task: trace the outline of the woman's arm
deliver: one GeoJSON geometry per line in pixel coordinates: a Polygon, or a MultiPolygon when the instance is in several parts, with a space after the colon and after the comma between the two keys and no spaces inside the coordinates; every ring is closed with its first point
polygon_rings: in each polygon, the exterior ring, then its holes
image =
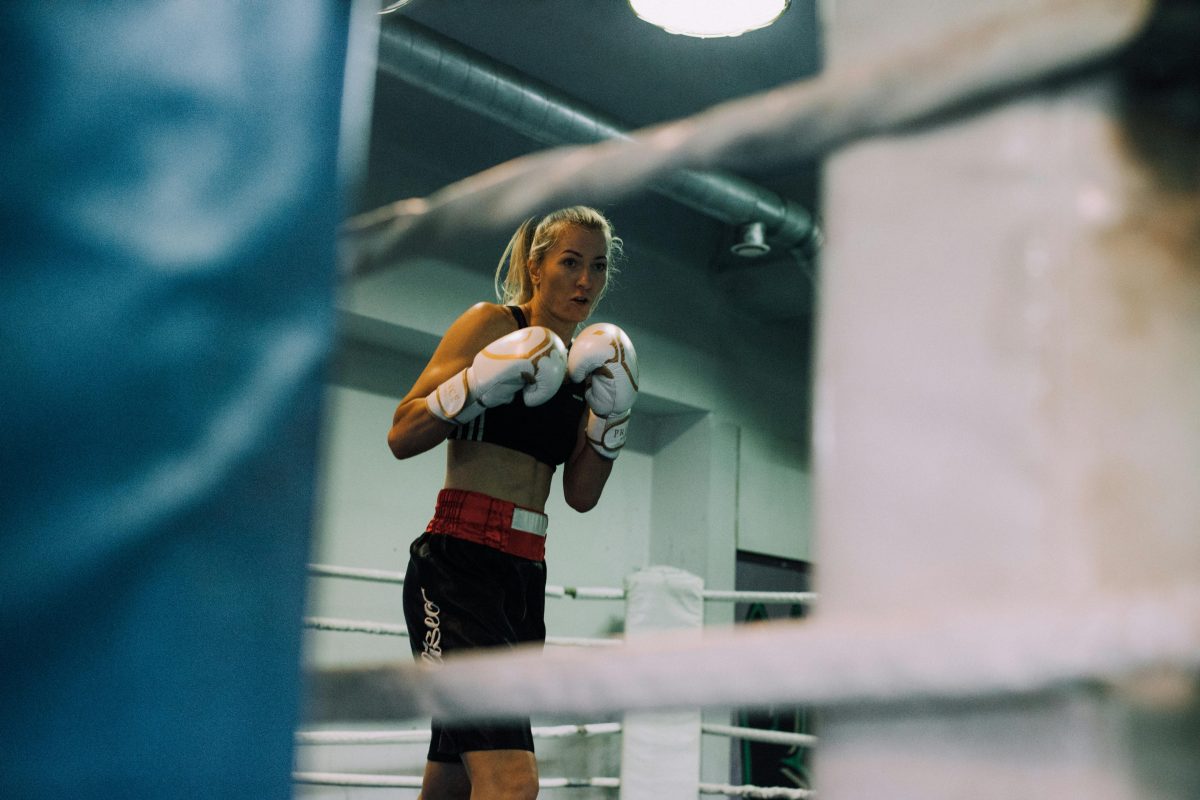
{"type": "Polygon", "coordinates": [[[613,462],[624,445],[630,412],[637,396],[639,372],[636,353],[626,333],[612,323],[595,323],[577,334],[568,357],[568,378],[576,382],[588,381],[585,393],[589,410],[581,419],[575,449],[564,470],[564,494],[569,505],[579,511],[588,511],[596,505],[611,471],[613,462]]]}
{"type": "Polygon", "coordinates": [[[601,456],[589,443],[586,436],[586,429],[588,416],[585,412],[581,417],[575,448],[564,467],[563,480],[564,497],[569,506],[577,511],[584,512],[591,510],[599,500],[613,466],[613,460],[601,456]]]}
{"type": "Polygon", "coordinates": [[[425,398],[447,379],[469,366],[477,353],[492,342],[516,329],[516,322],[504,307],[489,303],[477,303],[461,315],[446,332],[430,360],[408,393],[397,406],[387,438],[389,447],[397,459],[404,459],[424,452],[444,441],[454,426],[433,416],[428,409],[425,398]]]}

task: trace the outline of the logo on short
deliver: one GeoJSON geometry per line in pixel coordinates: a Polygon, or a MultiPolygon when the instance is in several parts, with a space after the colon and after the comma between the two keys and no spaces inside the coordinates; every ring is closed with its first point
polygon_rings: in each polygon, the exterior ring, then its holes
{"type": "Polygon", "coordinates": [[[442,663],[442,656],[440,622],[440,608],[427,597],[423,587],[421,593],[424,604],[424,608],[426,632],[423,638],[421,659],[427,663],[438,664],[442,663]]]}

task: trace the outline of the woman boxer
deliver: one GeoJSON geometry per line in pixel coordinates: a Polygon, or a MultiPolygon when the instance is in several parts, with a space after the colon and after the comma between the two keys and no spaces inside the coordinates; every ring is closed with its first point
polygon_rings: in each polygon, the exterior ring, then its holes
{"type": "MultiPolygon", "coordinates": [[[[397,408],[387,441],[397,459],[421,453],[448,439],[446,480],[427,530],[412,543],[404,593],[404,609],[414,656],[436,665],[450,651],[544,641],[545,538],[547,522],[544,509],[556,467],[563,464],[562,486],[567,504],[581,512],[596,505],[622,445],[637,390],[637,358],[627,336],[616,325],[589,325],[566,347],[606,291],[612,256],[620,246],[607,219],[594,209],[576,205],[524,223],[514,234],[496,270],[496,286],[504,304],[476,303],[451,325],[421,375],[397,408]]],[[[536,797],[538,776],[529,721],[502,725],[444,725],[435,718],[421,793],[424,800],[536,797]]]]}

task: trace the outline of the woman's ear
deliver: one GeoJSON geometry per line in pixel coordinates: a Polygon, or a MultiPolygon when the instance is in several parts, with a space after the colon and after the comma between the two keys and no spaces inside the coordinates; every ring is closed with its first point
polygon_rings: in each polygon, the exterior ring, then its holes
{"type": "Polygon", "coordinates": [[[540,262],[533,259],[531,259],[527,262],[528,266],[528,272],[532,286],[536,287],[540,283],[542,276],[542,266],[540,262]]]}

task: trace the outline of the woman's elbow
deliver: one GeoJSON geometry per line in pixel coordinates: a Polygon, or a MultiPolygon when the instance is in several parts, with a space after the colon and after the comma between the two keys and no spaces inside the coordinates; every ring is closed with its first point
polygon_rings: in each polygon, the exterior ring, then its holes
{"type": "Polygon", "coordinates": [[[417,454],[417,450],[413,448],[409,437],[397,435],[395,427],[388,434],[387,441],[389,448],[396,459],[401,460],[406,459],[417,454]]]}
{"type": "Polygon", "coordinates": [[[578,512],[583,513],[590,511],[596,506],[599,500],[599,496],[591,494],[578,492],[565,492],[565,499],[569,507],[578,512]]]}

